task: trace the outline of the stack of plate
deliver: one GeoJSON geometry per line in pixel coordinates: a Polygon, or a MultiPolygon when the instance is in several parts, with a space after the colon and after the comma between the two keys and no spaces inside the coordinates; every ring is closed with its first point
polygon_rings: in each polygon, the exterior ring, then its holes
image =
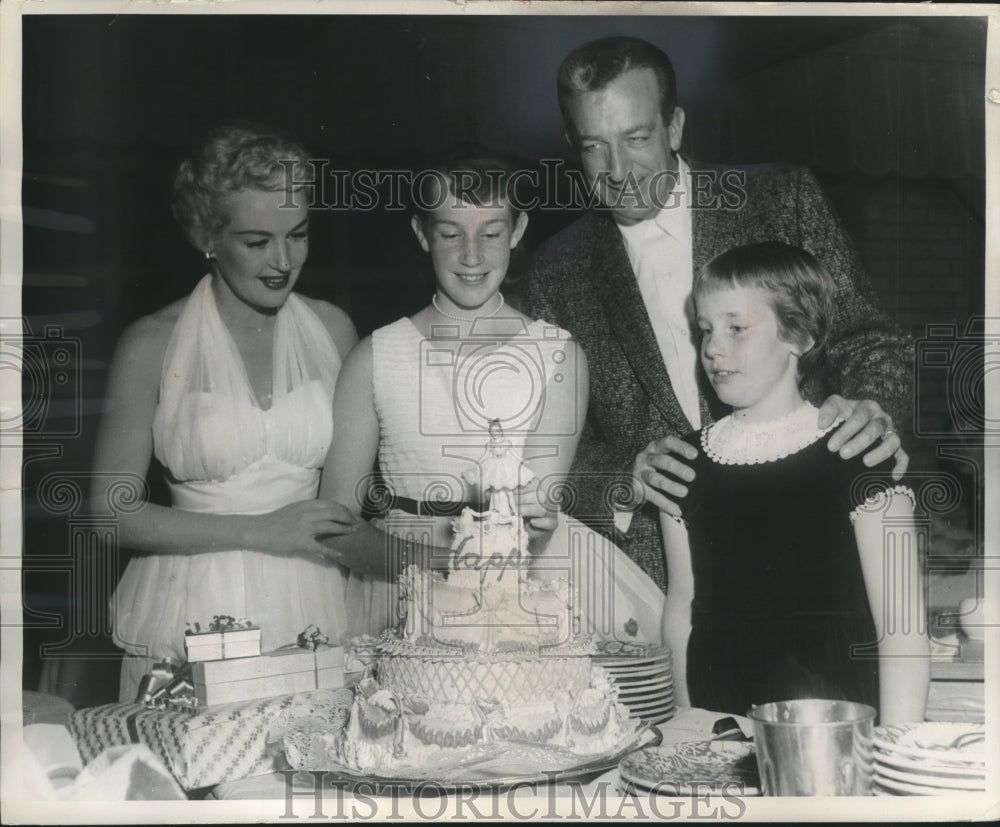
{"type": "Polygon", "coordinates": [[[942,722],[919,723],[876,727],[874,735],[875,755],[873,789],[876,795],[951,795],[958,792],[985,792],[986,779],[985,756],[985,727],[981,724],[942,722]]]}
{"type": "Polygon", "coordinates": [[[653,725],[666,721],[673,717],[676,710],[672,678],[672,659],[670,651],[667,647],[611,645],[605,644],[598,655],[592,657],[593,662],[607,671],[619,689],[619,701],[629,709],[632,716],[653,725]]]}

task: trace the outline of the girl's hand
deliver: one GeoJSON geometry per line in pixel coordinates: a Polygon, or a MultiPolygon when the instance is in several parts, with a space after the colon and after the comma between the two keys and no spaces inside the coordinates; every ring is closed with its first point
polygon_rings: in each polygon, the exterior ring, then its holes
{"type": "Polygon", "coordinates": [[[329,549],[317,540],[317,536],[343,535],[355,532],[365,521],[340,503],[326,500],[308,500],[293,503],[269,513],[255,516],[249,546],[266,552],[290,555],[300,553],[306,553],[329,557],[329,549]]]}
{"type": "Polygon", "coordinates": [[[536,541],[549,536],[555,529],[557,525],[557,513],[542,495],[537,479],[518,492],[518,508],[527,530],[529,540],[536,541]]]}

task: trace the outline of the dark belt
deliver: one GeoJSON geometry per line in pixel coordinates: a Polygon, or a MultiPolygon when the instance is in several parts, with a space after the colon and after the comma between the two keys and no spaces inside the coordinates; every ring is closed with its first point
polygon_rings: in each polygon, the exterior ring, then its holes
{"type": "Polygon", "coordinates": [[[391,508],[399,509],[413,515],[424,516],[459,516],[464,509],[468,508],[478,512],[484,511],[488,507],[479,502],[467,501],[420,501],[404,497],[394,497],[391,504],[391,508]]]}

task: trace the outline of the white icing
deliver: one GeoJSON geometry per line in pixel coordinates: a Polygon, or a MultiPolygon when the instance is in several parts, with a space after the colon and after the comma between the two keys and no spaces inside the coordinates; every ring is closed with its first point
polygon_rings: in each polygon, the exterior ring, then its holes
{"type": "Polygon", "coordinates": [[[455,531],[448,577],[409,567],[401,579],[408,611],[403,639],[415,643],[427,639],[441,644],[474,647],[486,652],[495,652],[511,646],[535,647],[562,643],[570,638],[572,626],[570,587],[566,581],[538,582],[528,576],[528,538],[519,517],[510,518],[493,512],[479,513],[467,508],[452,522],[455,531]]]}
{"type": "Polygon", "coordinates": [[[626,709],[615,704],[616,692],[605,670],[591,667],[592,641],[573,639],[572,587],[565,578],[542,581],[529,577],[528,537],[520,517],[495,510],[476,512],[467,508],[454,520],[448,576],[410,566],[399,579],[408,617],[401,636],[386,633],[376,642],[378,691],[368,701],[382,701],[383,692],[400,702],[406,726],[374,744],[357,724],[357,705],[340,744],[339,755],[347,765],[364,770],[388,770],[403,766],[419,766],[440,747],[425,744],[414,732],[439,743],[456,743],[448,737],[481,729],[479,745],[505,738],[534,740],[563,746],[582,755],[613,749],[623,734],[623,722],[635,729],[626,709]],[[571,730],[570,715],[582,704],[599,724],[601,703],[608,705],[607,723],[601,731],[585,737],[571,730]]]}

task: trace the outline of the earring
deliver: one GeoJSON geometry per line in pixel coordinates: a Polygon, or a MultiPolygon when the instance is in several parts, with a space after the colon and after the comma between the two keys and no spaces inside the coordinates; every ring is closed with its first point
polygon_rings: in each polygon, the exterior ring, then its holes
{"type": "Polygon", "coordinates": [[[210,260],[214,257],[211,251],[205,251],[204,255],[205,255],[206,260],[210,260]]]}

